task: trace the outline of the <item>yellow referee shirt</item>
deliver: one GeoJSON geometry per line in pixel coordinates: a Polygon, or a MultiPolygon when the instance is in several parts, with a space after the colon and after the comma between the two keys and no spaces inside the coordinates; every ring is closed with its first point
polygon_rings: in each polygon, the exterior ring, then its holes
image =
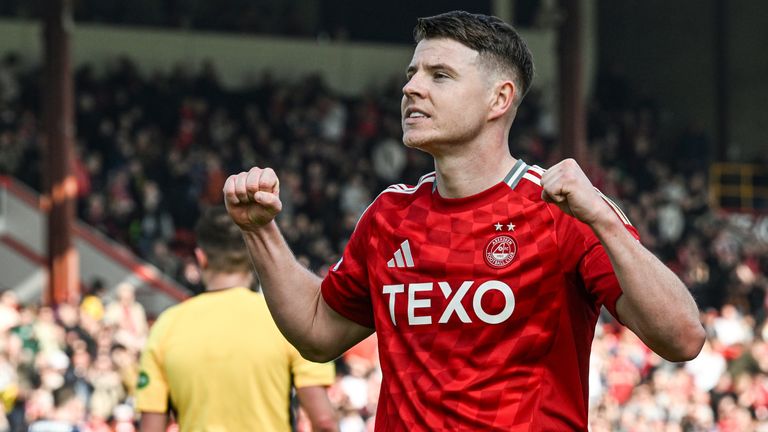
{"type": "Polygon", "coordinates": [[[290,431],[290,399],[291,385],[302,387],[332,384],[334,379],[333,363],[317,364],[303,359],[281,334],[272,319],[262,295],[245,288],[231,288],[222,291],[206,292],[164,311],[152,327],[147,344],[141,358],[141,371],[137,387],[136,404],[140,411],[162,413],[175,409],[181,432],[206,431],[290,431]]]}

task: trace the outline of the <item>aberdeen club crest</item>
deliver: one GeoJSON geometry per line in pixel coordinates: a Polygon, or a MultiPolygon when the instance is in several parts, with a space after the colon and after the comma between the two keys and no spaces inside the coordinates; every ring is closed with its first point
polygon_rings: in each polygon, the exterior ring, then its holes
{"type": "Polygon", "coordinates": [[[517,253],[517,243],[510,235],[498,235],[490,240],[485,247],[484,255],[486,263],[491,267],[499,269],[508,266],[514,259],[517,253]]]}

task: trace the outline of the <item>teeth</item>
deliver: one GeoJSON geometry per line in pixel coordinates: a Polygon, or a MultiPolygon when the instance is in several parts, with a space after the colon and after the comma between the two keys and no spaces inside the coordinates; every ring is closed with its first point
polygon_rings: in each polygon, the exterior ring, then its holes
{"type": "Polygon", "coordinates": [[[424,117],[426,117],[423,113],[417,112],[412,112],[409,116],[409,118],[424,117]]]}

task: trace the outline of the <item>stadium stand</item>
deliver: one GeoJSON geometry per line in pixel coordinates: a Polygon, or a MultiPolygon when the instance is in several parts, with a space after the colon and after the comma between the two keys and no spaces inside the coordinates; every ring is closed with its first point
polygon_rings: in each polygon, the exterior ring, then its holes
{"type": "MultiPolygon", "coordinates": [[[[193,290],[199,289],[199,275],[190,254],[193,224],[202,207],[222,202],[221,187],[227,174],[267,162],[281,173],[284,210],[278,222],[297,255],[311,269],[322,274],[337,257],[358,216],[376,194],[396,178],[411,182],[432,169],[424,155],[405,150],[399,143],[399,81],[356,98],[334,95],[317,76],[287,83],[266,75],[252,87],[234,92],[221,88],[213,68],[193,77],[180,70],[167,75],[141,76],[127,58],[100,77],[87,67],[77,71],[78,143],[78,216],[193,290]]],[[[598,97],[591,102],[589,142],[594,160],[590,168],[597,187],[618,200],[629,196],[635,204],[624,207],[646,244],[680,275],[698,300],[708,335],[707,347],[697,359],[684,365],[664,362],[606,315],[600,323],[593,348],[590,382],[590,416],[593,431],[724,431],[768,430],[768,327],[765,320],[768,260],[768,239],[758,236],[760,217],[735,217],[718,211],[709,203],[706,165],[677,153],[689,141],[706,137],[683,136],[673,143],[660,140],[659,111],[651,104],[628,97],[616,101],[598,97]]],[[[102,316],[109,301],[97,285],[79,307],[64,304],[55,309],[20,303],[12,290],[0,296],[0,394],[9,420],[0,430],[24,430],[28,424],[55,416],[54,390],[68,384],[85,404],[77,417],[83,431],[131,430],[131,394],[137,375],[137,344],[119,339],[122,329],[102,316]]],[[[11,58],[0,64],[0,76],[5,90],[0,101],[0,173],[11,176],[39,189],[40,163],[38,71],[19,69],[11,58]]],[[[339,378],[332,391],[345,432],[371,430],[380,378],[374,341],[369,341],[338,360],[339,378]]],[[[556,158],[546,116],[533,93],[522,108],[512,138],[513,154],[546,167],[556,158]]]]}

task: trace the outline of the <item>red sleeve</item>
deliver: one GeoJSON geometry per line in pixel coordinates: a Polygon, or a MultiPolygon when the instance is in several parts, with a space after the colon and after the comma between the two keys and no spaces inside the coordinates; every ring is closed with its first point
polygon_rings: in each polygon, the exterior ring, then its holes
{"type": "Polygon", "coordinates": [[[371,215],[371,208],[364,213],[351,236],[340,261],[331,267],[321,286],[321,291],[324,299],[329,306],[338,313],[348,319],[365,327],[374,328],[374,317],[368,281],[366,244],[369,238],[371,215]]]}
{"type": "MultiPolygon", "coordinates": [[[[558,224],[558,237],[562,258],[566,267],[575,270],[578,274],[586,290],[594,300],[596,307],[605,306],[614,317],[619,318],[616,309],[616,303],[621,295],[622,291],[609,258],[598,238],[589,226],[573,218],[562,213],[556,208],[552,211],[559,212],[562,216],[558,224]]],[[[617,213],[625,227],[635,238],[639,240],[639,234],[622,213],[617,213]]]]}

